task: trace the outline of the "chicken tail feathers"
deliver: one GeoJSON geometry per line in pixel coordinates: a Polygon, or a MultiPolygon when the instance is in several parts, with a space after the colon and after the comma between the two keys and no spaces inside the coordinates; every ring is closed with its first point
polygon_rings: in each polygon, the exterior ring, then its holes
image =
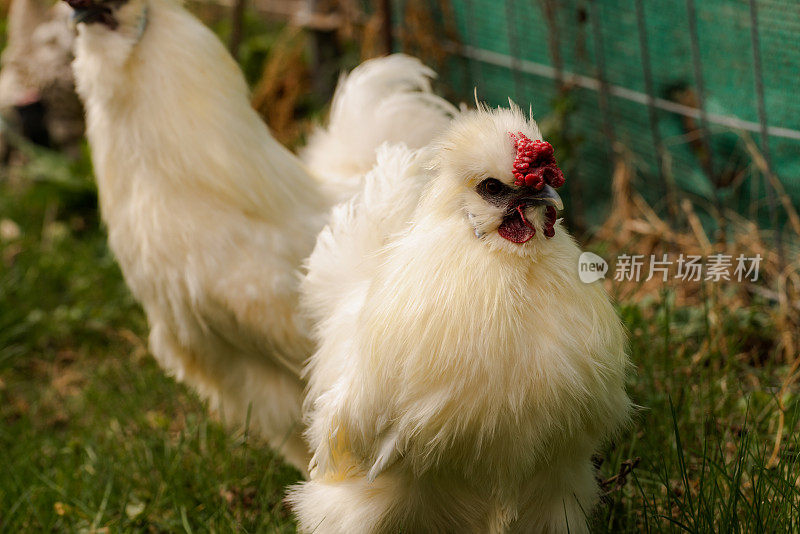
{"type": "Polygon", "coordinates": [[[413,149],[427,145],[443,130],[458,111],[454,106],[431,91],[431,80],[436,73],[415,58],[400,53],[365,62],[340,79],[332,103],[327,128],[320,127],[312,135],[302,155],[309,167],[320,176],[336,201],[346,200],[361,189],[363,177],[376,162],[376,149],[383,143],[402,143],[413,149]]]}

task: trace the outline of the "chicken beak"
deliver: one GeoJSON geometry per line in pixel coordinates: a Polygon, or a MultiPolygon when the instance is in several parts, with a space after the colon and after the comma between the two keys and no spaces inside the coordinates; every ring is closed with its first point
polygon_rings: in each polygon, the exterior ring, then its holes
{"type": "Polygon", "coordinates": [[[541,189],[529,195],[527,195],[522,199],[529,205],[543,205],[552,206],[559,210],[563,210],[563,202],[561,198],[553,187],[549,185],[544,185],[541,189]]]}
{"type": "Polygon", "coordinates": [[[75,24],[87,21],[87,19],[90,19],[97,11],[90,7],[84,8],[75,8],[72,16],[72,20],[75,24]]]}

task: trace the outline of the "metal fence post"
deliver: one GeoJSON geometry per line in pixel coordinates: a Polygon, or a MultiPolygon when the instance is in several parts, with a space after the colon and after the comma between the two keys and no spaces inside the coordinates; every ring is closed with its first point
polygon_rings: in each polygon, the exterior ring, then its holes
{"type": "Polygon", "coordinates": [[[720,237],[724,237],[726,230],[725,218],[719,194],[714,159],[714,153],[709,131],[705,98],[706,98],[698,31],[696,10],[694,0],[686,0],[686,5],[688,17],[692,62],[697,90],[697,102],[699,113],[699,125],[702,147],[706,157],[706,161],[700,160],[701,165],[705,167],[706,172],[711,182],[714,206],[717,213],[721,233],[720,237]]]}
{"type": "Polygon", "coordinates": [[[776,232],[776,246],[778,251],[780,268],[784,266],[782,227],[778,221],[776,201],[776,191],[771,181],[778,179],[773,170],[769,140],[761,60],[757,6],[756,0],[749,0],[751,35],[751,42],[754,64],[754,74],[761,142],[761,147],[767,168],[767,176],[765,182],[765,187],[767,195],[770,223],[776,232]]]}
{"type": "Polygon", "coordinates": [[[643,0],[635,0],[635,6],[639,38],[641,59],[647,100],[649,123],[653,144],[656,152],[659,177],[665,188],[665,196],[667,203],[667,211],[674,229],[677,222],[677,202],[676,187],[672,175],[665,171],[665,149],[659,128],[658,112],[655,106],[655,91],[654,87],[647,29],[643,0]]]}

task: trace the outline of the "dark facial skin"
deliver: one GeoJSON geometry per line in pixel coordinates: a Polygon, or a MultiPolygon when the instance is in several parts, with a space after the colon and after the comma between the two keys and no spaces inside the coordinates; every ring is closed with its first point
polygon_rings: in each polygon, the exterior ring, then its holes
{"type": "Polygon", "coordinates": [[[96,23],[102,24],[113,30],[118,27],[118,22],[114,16],[114,10],[124,4],[126,0],[111,0],[107,1],[99,0],[65,0],[74,10],[73,19],[77,22],[82,22],[87,24],[96,23]]]}
{"type": "Polygon", "coordinates": [[[518,192],[495,178],[490,177],[480,182],[476,187],[476,192],[486,201],[498,207],[508,207],[512,198],[518,194],[518,192]]]}
{"type": "Polygon", "coordinates": [[[526,186],[518,187],[511,187],[496,179],[491,177],[485,179],[478,184],[475,189],[478,194],[486,201],[498,207],[505,208],[509,214],[516,211],[518,207],[526,205],[530,206],[543,205],[547,204],[538,197],[540,192],[536,188],[526,186]]]}
{"type": "Polygon", "coordinates": [[[514,187],[509,186],[492,177],[482,180],[474,189],[484,200],[497,207],[505,209],[502,223],[498,231],[505,238],[517,243],[523,243],[530,239],[535,232],[534,228],[527,219],[524,212],[527,206],[545,206],[544,235],[548,238],[553,237],[557,213],[555,206],[561,202],[551,185],[540,188],[526,186],[514,187]],[[526,226],[531,229],[530,233],[521,226],[526,226]]]}

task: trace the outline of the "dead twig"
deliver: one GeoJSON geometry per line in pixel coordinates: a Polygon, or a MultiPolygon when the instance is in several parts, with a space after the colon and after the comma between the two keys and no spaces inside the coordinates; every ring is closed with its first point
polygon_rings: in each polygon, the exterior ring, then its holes
{"type": "Polygon", "coordinates": [[[636,458],[624,460],[621,464],[618,473],[606,479],[599,482],[600,486],[603,491],[602,497],[606,497],[612,493],[619,491],[626,485],[628,477],[639,464],[641,460],[641,457],[634,457],[636,458]]]}

